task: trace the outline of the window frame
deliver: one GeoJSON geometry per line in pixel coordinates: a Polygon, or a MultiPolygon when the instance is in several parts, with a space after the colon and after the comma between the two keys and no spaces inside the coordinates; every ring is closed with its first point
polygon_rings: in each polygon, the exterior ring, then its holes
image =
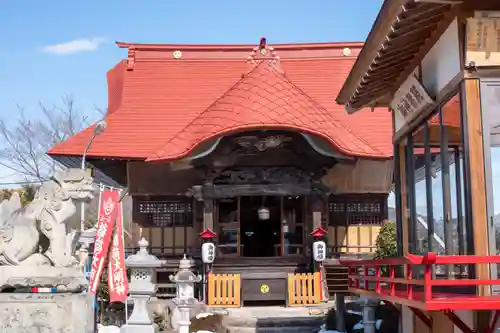
{"type": "MultiPolygon", "coordinates": [[[[438,114],[440,131],[439,144],[442,176],[441,187],[444,220],[452,218],[452,190],[451,181],[456,182],[454,199],[456,204],[457,218],[457,231],[459,235],[458,248],[458,254],[474,254],[471,205],[469,162],[465,155],[467,150],[466,124],[464,120],[465,114],[465,99],[462,82],[425,117],[418,119],[412,124],[405,133],[400,134],[394,144],[394,164],[395,194],[398,252],[400,256],[409,253],[415,253],[417,241],[417,221],[415,179],[415,157],[414,150],[415,146],[424,150],[423,165],[425,172],[426,205],[428,225],[427,236],[429,251],[435,251],[431,241],[435,231],[433,202],[433,185],[431,176],[432,154],[431,149],[438,146],[430,143],[429,120],[438,114]],[[460,102],[460,145],[450,146],[444,129],[443,114],[443,107],[458,95],[460,102]],[[425,135],[423,144],[414,145],[414,134],[421,129],[425,135]],[[452,154],[455,162],[455,177],[451,180],[450,169],[449,154],[452,154]],[[463,147],[461,156],[459,146],[463,147]],[[447,148],[453,148],[452,152],[447,148]]],[[[448,236],[447,244],[450,244],[451,227],[445,234],[445,240],[448,236]]],[[[451,245],[447,245],[447,253],[452,249],[451,245]]]]}

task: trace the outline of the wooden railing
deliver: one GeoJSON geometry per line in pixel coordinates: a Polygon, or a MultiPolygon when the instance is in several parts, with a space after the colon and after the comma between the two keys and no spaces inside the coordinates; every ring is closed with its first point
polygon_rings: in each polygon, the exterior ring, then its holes
{"type": "Polygon", "coordinates": [[[210,274],[208,278],[208,305],[214,307],[241,307],[241,281],[240,274],[210,274]]]}
{"type": "Polygon", "coordinates": [[[290,274],[288,276],[288,306],[304,306],[318,304],[320,303],[322,299],[321,276],[319,272],[314,273],[290,274]]]}
{"type": "Polygon", "coordinates": [[[360,256],[367,255],[373,255],[376,249],[376,246],[354,245],[346,245],[342,246],[342,245],[335,246],[327,245],[327,256],[330,258],[334,258],[344,254],[351,255],[356,255],[360,256]]]}
{"type": "Polygon", "coordinates": [[[463,255],[447,256],[439,256],[434,253],[429,253],[423,256],[407,254],[407,257],[376,260],[340,260],[340,263],[348,267],[349,273],[348,277],[349,289],[351,293],[373,297],[393,303],[397,303],[422,310],[430,311],[453,310],[496,310],[500,301],[500,295],[490,295],[488,288],[500,285],[500,279],[490,280],[481,280],[464,276],[458,279],[439,279],[434,274],[437,267],[444,265],[473,265],[478,266],[483,265],[500,264],[500,255],[486,256],[463,255]],[[414,274],[422,271],[422,274],[414,274]]]}

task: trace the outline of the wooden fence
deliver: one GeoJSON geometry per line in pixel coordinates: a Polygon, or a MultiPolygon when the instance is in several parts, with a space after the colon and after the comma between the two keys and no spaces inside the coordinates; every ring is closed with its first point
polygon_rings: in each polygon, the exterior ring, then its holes
{"type": "Polygon", "coordinates": [[[214,307],[241,307],[241,281],[240,274],[210,274],[208,278],[208,305],[214,307]]]}
{"type": "Polygon", "coordinates": [[[321,302],[321,297],[322,292],[321,285],[321,276],[319,272],[314,273],[288,274],[288,306],[304,306],[318,304],[321,302]]]}

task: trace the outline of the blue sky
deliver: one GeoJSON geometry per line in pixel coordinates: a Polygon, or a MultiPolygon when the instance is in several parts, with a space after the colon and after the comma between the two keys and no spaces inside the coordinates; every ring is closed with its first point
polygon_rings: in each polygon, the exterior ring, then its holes
{"type": "MultiPolygon", "coordinates": [[[[0,34],[2,38],[0,49],[0,116],[4,120],[15,110],[17,104],[25,108],[30,118],[39,116],[37,105],[40,101],[49,104],[59,101],[63,94],[72,95],[78,108],[93,117],[98,117],[94,106],[105,108],[107,102],[106,71],[126,55],[125,51],[117,48],[113,41],[123,41],[149,43],[257,43],[261,36],[265,36],[270,44],[291,42],[364,41],[375,19],[381,4],[382,0],[287,0],[265,1],[194,0],[190,1],[170,0],[132,1],[128,0],[84,1],[80,2],[55,0],[45,1],[27,0],[3,1],[0,13],[0,34]]],[[[4,182],[10,177],[0,170],[0,182],[4,182]]]]}
{"type": "MultiPolygon", "coordinates": [[[[28,116],[35,118],[39,116],[38,101],[49,104],[59,101],[63,94],[73,95],[78,108],[93,118],[100,116],[94,110],[95,106],[105,108],[107,101],[106,71],[126,55],[125,51],[117,48],[113,41],[153,43],[257,43],[261,36],[266,36],[269,43],[345,41],[365,41],[383,0],[286,0],[264,1],[194,0],[190,1],[170,0],[153,0],[147,1],[115,0],[78,2],[57,0],[43,1],[16,0],[3,2],[0,12],[0,33],[2,40],[0,47],[0,117],[5,120],[15,109],[17,104],[25,108],[28,116]]],[[[11,175],[0,168],[0,183],[10,181],[11,175]]],[[[418,207],[425,207],[425,195],[419,195],[418,207]]],[[[437,192],[441,181],[439,176],[433,182],[437,192]]],[[[425,193],[423,183],[416,186],[420,194],[425,193]]],[[[493,177],[500,182],[500,167],[493,177]]],[[[389,202],[393,205],[393,195],[389,202]]]]}

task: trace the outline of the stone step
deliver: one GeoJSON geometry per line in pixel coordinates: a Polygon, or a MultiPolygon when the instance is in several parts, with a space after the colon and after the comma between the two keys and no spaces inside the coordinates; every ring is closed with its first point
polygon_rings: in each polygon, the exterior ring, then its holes
{"type": "Polygon", "coordinates": [[[312,327],[308,326],[300,327],[290,327],[285,327],[227,327],[228,333],[257,333],[255,332],[262,333],[312,333],[318,331],[318,327],[312,327]]]}
{"type": "Polygon", "coordinates": [[[263,333],[311,333],[318,330],[319,327],[324,323],[324,319],[321,317],[288,318],[233,318],[229,317],[226,321],[227,328],[230,333],[256,333],[254,332],[263,333]]]}
{"type": "Polygon", "coordinates": [[[235,317],[227,316],[224,320],[225,325],[232,327],[259,327],[273,328],[296,327],[319,327],[324,321],[323,316],[299,317],[278,317],[273,318],[239,317],[235,317]]]}
{"type": "Polygon", "coordinates": [[[324,316],[328,310],[333,305],[325,303],[314,307],[293,307],[271,306],[261,306],[238,308],[230,308],[222,309],[212,308],[211,312],[223,315],[223,326],[227,328],[229,333],[311,333],[319,331],[320,326],[324,323],[324,316]]]}

